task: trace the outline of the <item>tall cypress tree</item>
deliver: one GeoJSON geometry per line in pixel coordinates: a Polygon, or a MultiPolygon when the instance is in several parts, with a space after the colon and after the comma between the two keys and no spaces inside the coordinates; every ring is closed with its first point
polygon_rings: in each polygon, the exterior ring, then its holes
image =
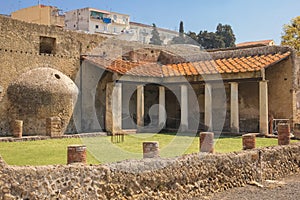
{"type": "Polygon", "coordinates": [[[183,21],[180,21],[179,35],[179,36],[183,37],[184,33],[184,28],[183,21]]]}

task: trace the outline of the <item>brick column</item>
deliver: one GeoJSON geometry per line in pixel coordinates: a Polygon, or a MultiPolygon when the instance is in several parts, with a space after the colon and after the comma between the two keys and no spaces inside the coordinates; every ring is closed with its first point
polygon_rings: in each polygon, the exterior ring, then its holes
{"type": "Polygon", "coordinates": [[[277,127],[278,129],[278,145],[289,145],[290,143],[290,125],[286,123],[279,123],[277,127]]]}
{"type": "Polygon", "coordinates": [[[86,164],[86,146],[82,145],[69,145],[67,151],[67,164],[80,163],[86,164]]]}
{"type": "Polygon", "coordinates": [[[52,137],[58,137],[62,136],[63,132],[62,134],[61,125],[61,119],[58,117],[51,117],[46,119],[46,135],[52,137]]]}
{"type": "Polygon", "coordinates": [[[22,137],[23,129],[23,121],[21,120],[14,120],[12,123],[12,125],[13,137],[20,138],[22,137]]]}
{"type": "Polygon", "coordinates": [[[157,142],[143,142],[143,158],[159,158],[159,143],[157,142]]]}
{"type": "Polygon", "coordinates": [[[200,152],[214,153],[214,133],[210,132],[201,132],[200,135],[199,140],[200,138],[200,148],[199,146],[200,152]]]}
{"type": "Polygon", "coordinates": [[[208,83],[206,83],[205,86],[205,125],[208,126],[208,130],[210,131],[213,130],[212,119],[212,85],[208,83]]]}
{"type": "Polygon", "coordinates": [[[268,133],[268,81],[260,81],[259,86],[259,101],[260,119],[260,133],[264,135],[267,135],[268,133]]]}
{"type": "Polygon", "coordinates": [[[144,86],[142,85],[138,85],[137,88],[137,124],[138,128],[142,128],[144,125],[144,86]]]}
{"type": "Polygon", "coordinates": [[[238,93],[238,83],[234,82],[232,82],[231,84],[230,82],[231,88],[231,115],[230,122],[231,132],[234,133],[239,133],[239,110],[238,93]]]}
{"type": "Polygon", "coordinates": [[[251,149],[255,149],[256,147],[256,136],[257,135],[253,134],[249,133],[251,134],[245,134],[242,136],[243,150],[251,149]]]}
{"type": "Polygon", "coordinates": [[[188,89],[186,85],[181,85],[181,130],[183,131],[187,131],[188,129],[188,89]]]}

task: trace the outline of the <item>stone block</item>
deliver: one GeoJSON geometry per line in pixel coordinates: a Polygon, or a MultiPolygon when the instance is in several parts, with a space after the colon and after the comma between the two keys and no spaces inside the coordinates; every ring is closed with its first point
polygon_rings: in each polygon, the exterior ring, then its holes
{"type": "Polygon", "coordinates": [[[86,158],[86,146],[84,145],[69,145],[67,151],[67,164],[79,163],[86,164],[87,159],[86,158]]]}
{"type": "Polygon", "coordinates": [[[58,137],[62,136],[62,126],[61,119],[58,117],[51,117],[46,119],[46,135],[52,137],[58,137]]]}
{"type": "Polygon", "coordinates": [[[289,145],[290,143],[290,125],[286,123],[279,123],[278,126],[278,145],[289,145]]]}
{"type": "Polygon", "coordinates": [[[199,140],[200,138],[200,148],[199,146],[200,152],[214,153],[214,133],[210,132],[201,132],[200,135],[199,140]]]}
{"type": "Polygon", "coordinates": [[[23,131],[23,121],[21,120],[14,120],[12,123],[13,137],[20,138],[22,137],[23,131]]]}
{"type": "Polygon", "coordinates": [[[256,148],[256,135],[254,134],[248,133],[250,134],[245,134],[242,136],[243,150],[252,149],[256,148]]]}
{"type": "Polygon", "coordinates": [[[158,158],[159,156],[159,143],[157,142],[143,142],[143,158],[158,158]]]}

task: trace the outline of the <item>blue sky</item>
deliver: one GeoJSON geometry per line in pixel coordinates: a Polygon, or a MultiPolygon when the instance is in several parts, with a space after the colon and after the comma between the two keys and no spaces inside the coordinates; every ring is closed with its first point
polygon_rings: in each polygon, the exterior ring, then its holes
{"type": "MultiPolygon", "coordinates": [[[[182,1],[172,0],[40,0],[41,4],[57,6],[65,11],[86,7],[90,7],[129,14],[132,21],[149,24],[156,23],[157,26],[173,30],[178,29],[180,20],[184,21],[185,31],[193,31],[197,33],[202,30],[214,31],[218,23],[227,24],[231,25],[237,38],[237,42],[251,41],[269,39],[274,39],[278,45],[280,42],[280,37],[282,33],[282,25],[288,23],[293,18],[300,15],[300,0],[247,0],[186,0],[182,1]]],[[[1,0],[0,9],[0,14],[7,14],[20,8],[36,5],[39,0],[1,0]]]]}

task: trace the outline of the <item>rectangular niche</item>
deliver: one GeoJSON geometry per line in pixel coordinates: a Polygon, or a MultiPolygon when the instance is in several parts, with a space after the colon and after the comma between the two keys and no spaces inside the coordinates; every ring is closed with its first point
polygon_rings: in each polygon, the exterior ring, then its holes
{"type": "Polygon", "coordinates": [[[40,46],[39,53],[48,54],[55,54],[56,40],[56,38],[50,37],[40,36],[40,46]]]}

